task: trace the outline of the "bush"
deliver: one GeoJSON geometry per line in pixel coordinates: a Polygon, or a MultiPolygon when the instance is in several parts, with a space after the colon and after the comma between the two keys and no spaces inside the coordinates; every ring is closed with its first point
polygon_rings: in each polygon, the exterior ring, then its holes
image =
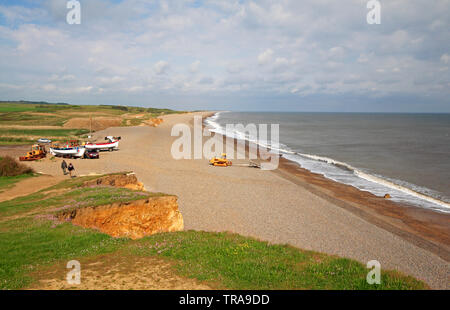
{"type": "Polygon", "coordinates": [[[0,159],[0,176],[16,176],[26,174],[30,174],[35,173],[33,169],[27,166],[17,162],[15,159],[9,156],[7,156],[0,159]]]}

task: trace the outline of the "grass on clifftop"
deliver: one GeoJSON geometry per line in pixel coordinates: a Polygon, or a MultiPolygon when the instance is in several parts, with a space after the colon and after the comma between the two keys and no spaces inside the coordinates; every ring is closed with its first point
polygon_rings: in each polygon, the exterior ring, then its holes
{"type": "Polygon", "coordinates": [[[19,197],[8,201],[0,202],[0,222],[2,216],[20,216],[25,213],[32,215],[46,213],[50,210],[63,210],[67,211],[84,207],[110,204],[116,202],[126,202],[158,196],[165,195],[161,193],[150,193],[130,190],[123,188],[117,188],[104,186],[88,187],[81,187],[82,183],[93,178],[99,178],[98,177],[85,177],[72,179],[24,197],[19,197]]]}
{"type": "Polygon", "coordinates": [[[126,240],[122,239],[115,239],[101,233],[71,225],[70,223],[64,223],[57,226],[52,220],[44,218],[38,219],[29,217],[5,222],[0,222],[0,252],[2,253],[0,259],[0,289],[21,289],[31,284],[33,280],[30,276],[37,268],[55,263],[59,260],[64,260],[68,261],[76,258],[113,252],[117,250],[119,245],[126,240]]]}
{"type": "Polygon", "coordinates": [[[302,289],[361,290],[376,289],[391,290],[424,289],[425,285],[421,282],[393,271],[382,271],[382,285],[369,285],[366,281],[366,276],[369,270],[362,264],[353,260],[299,249],[288,245],[275,245],[234,234],[189,231],[156,235],[145,238],[132,245],[132,252],[141,255],[159,255],[170,259],[176,262],[176,268],[182,275],[215,284],[219,288],[245,290],[275,290],[302,289]]]}
{"type": "Polygon", "coordinates": [[[366,282],[367,269],[361,264],[355,261],[299,249],[283,245],[274,245],[233,234],[198,232],[192,231],[160,234],[133,241],[125,238],[116,239],[94,230],[81,228],[66,222],[62,223],[56,220],[54,215],[61,210],[110,203],[116,201],[128,201],[158,194],[143,193],[121,188],[103,187],[82,187],[84,181],[95,179],[98,175],[68,180],[57,185],[31,195],[0,203],[0,289],[18,289],[25,288],[32,284],[39,271],[50,266],[64,266],[69,260],[94,257],[100,254],[113,253],[117,255],[157,256],[172,262],[176,271],[183,276],[197,279],[217,288],[238,289],[422,289],[426,287],[422,282],[395,272],[382,271],[382,284],[378,286],[369,286],[366,282]]]}

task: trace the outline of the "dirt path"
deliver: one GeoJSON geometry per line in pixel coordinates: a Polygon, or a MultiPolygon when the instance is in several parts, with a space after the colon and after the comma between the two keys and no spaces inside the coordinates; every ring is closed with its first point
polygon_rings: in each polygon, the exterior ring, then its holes
{"type": "Polygon", "coordinates": [[[27,289],[48,290],[74,289],[77,290],[208,290],[212,288],[193,279],[184,278],[176,275],[173,269],[172,264],[160,258],[152,257],[146,257],[124,256],[115,253],[91,258],[79,260],[81,269],[81,281],[80,285],[69,284],[66,280],[67,273],[71,270],[66,268],[67,262],[62,262],[58,264],[36,272],[32,276],[37,280],[35,284],[27,289]]]}
{"type": "Polygon", "coordinates": [[[28,195],[43,189],[54,185],[67,178],[54,176],[46,175],[41,176],[28,178],[16,183],[12,188],[0,193],[0,202],[10,200],[19,197],[28,195]]]}

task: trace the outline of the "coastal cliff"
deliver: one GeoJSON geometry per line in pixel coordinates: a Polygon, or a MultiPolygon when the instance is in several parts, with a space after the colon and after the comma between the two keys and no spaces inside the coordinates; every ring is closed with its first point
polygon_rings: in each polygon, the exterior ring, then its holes
{"type": "Polygon", "coordinates": [[[81,226],[87,228],[97,229],[113,237],[128,237],[132,239],[137,239],[158,233],[181,231],[184,229],[184,225],[182,216],[178,209],[177,199],[174,195],[161,197],[150,198],[128,202],[116,202],[111,204],[93,207],[86,207],[69,211],[63,211],[57,216],[61,220],[70,221],[75,225],[81,226]]]}
{"type": "MultiPolygon", "coordinates": [[[[148,197],[130,201],[117,201],[102,205],[90,206],[89,205],[78,208],[61,211],[57,216],[59,220],[69,221],[73,224],[87,228],[97,229],[113,237],[128,237],[132,239],[137,239],[157,233],[181,231],[185,228],[182,216],[178,209],[177,196],[164,195],[166,196],[148,197]]],[[[134,173],[117,173],[103,176],[83,182],[81,187],[85,188],[108,187],[124,188],[135,191],[144,191],[144,185],[139,181],[134,173]]]]}

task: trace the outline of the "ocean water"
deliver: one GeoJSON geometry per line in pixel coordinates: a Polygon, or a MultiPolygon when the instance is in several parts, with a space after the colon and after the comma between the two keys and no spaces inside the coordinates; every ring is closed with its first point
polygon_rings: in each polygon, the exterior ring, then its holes
{"type": "MultiPolygon", "coordinates": [[[[280,151],[284,157],[296,162],[301,166],[313,172],[319,173],[330,179],[368,191],[378,196],[388,193],[397,201],[435,210],[439,212],[450,213],[450,114],[410,114],[346,113],[283,113],[221,112],[206,120],[211,131],[225,134],[225,124],[271,124],[276,123],[280,125],[280,151]]],[[[243,132],[234,132],[227,135],[237,138],[256,142],[256,139],[243,132]]]]}

